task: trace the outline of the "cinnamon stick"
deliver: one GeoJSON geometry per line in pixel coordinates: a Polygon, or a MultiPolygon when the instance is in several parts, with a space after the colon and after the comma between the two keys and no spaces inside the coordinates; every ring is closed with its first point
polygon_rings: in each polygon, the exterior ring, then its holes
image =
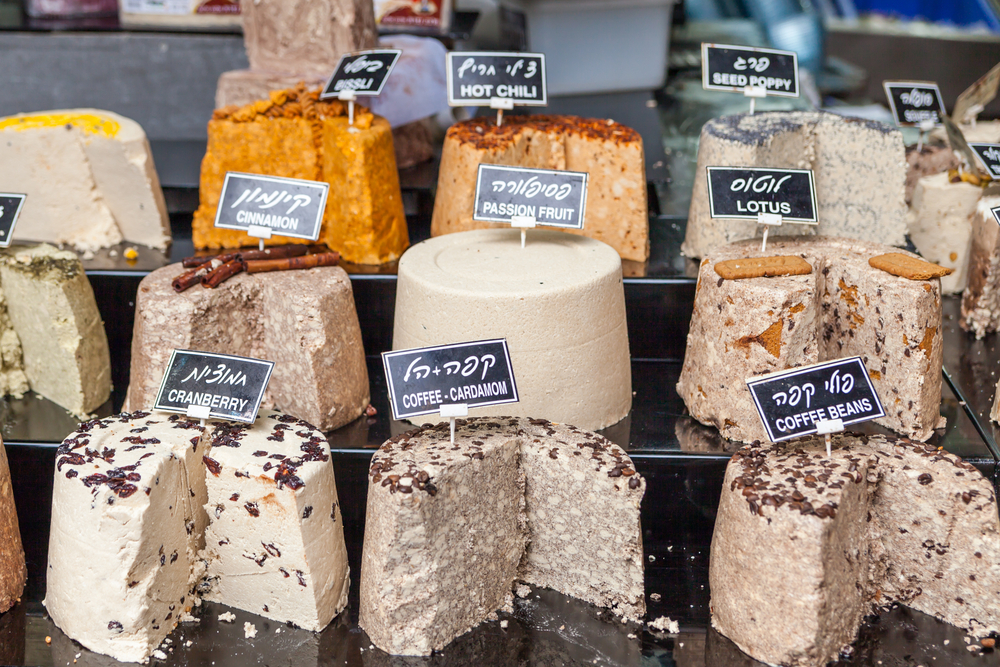
{"type": "Polygon", "coordinates": [[[238,253],[243,260],[260,260],[279,259],[302,256],[307,254],[309,246],[302,244],[291,244],[282,246],[273,246],[262,251],[258,249],[253,249],[243,250],[238,253]]]}
{"type": "Polygon", "coordinates": [[[276,259],[247,260],[245,270],[249,273],[304,269],[325,266],[336,266],[341,256],[336,252],[325,253],[276,259]]]}
{"type": "Polygon", "coordinates": [[[176,293],[180,293],[201,282],[201,278],[211,271],[211,263],[205,263],[205,264],[189,270],[174,278],[172,282],[172,286],[176,293]]]}
{"type": "Polygon", "coordinates": [[[247,265],[238,257],[228,261],[201,278],[203,287],[214,288],[229,278],[244,270],[247,265]]]}
{"type": "Polygon", "coordinates": [[[230,252],[226,254],[211,257],[205,262],[178,276],[172,281],[172,285],[175,291],[179,293],[201,282],[204,277],[212,271],[220,267],[227,261],[234,259],[236,256],[230,252]]]}
{"type": "Polygon", "coordinates": [[[311,246],[300,244],[287,244],[289,245],[274,246],[267,248],[263,251],[256,249],[251,249],[232,251],[218,255],[210,256],[193,256],[182,259],[183,268],[196,268],[221,257],[225,261],[224,257],[230,257],[241,254],[245,259],[264,259],[290,257],[306,254],[311,246]]]}
{"type": "Polygon", "coordinates": [[[182,266],[185,268],[196,268],[212,261],[215,256],[193,256],[182,259],[182,266]]]}

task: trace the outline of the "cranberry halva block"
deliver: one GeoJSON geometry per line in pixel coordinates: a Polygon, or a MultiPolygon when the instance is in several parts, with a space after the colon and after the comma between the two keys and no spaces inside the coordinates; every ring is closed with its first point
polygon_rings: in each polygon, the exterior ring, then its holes
{"type": "Polygon", "coordinates": [[[826,458],[824,440],[818,437],[771,445],[749,445],[736,453],[727,467],[713,538],[709,571],[712,625],[754,658],[770,664],[822,667],[855,638],[863,616],[898,602],[958,626],[976,638],[1000,631],[1000,579],[1000,525],[993,487],[973,466],[940,449],[904,439],[881,436],[834,435],[832,457],[826,458]]]}
{"type": "Polygon", "coordinates": [[[710,120],[702,128],[690,211],[682,252],[689,257],[704,258],[717,246],[762,235],[764,227],[755,220],[711,218],[707,182],[707,167],[749,167],[811,169],[815,178],[818,225],[791,224],[782,228],[782,234],[837,236],[893,245],[903,245],[906,231],[904,189],[907,171],[902,136],[899,130],[879,122],[855,119],[817,111],[778,111],[727,116],[710,120]]]}
{"type": "Polygon", "coordinates": [[[173,349],[189,349],[266,359],[276,362],[262,405],[277,408],[307,421],[323,431],[335,429],[357,418],[369,403],[368,376],[350,279],[340,267],[317,267],[313,269],[236,275],[213,290],[197,286],[177,294],[170,282],[185,270],[178,264],[159,269],[142,280],[138,293],[132,348],[132,361],[127,406],[153,405],[173,349]]]}
{"type": "Polygon", "coordinates": [[[194,605],[198,550],[203,546],[205,488],[205,475],[201,457],[207,453],[197,422],[163,414],[139,412],[85,422],[57,449],[45,601],[46,608],[56,626],[88,648],[126,662],[143,662],[194,605]]]}
{"type": "Polygon", "coordinates": [[[138,411],[83,423],[57,450],[45,605],[55,624],[70,637],[90,649],[122,661],[143,662],[202,597],[311,630],[320,630],[344,607],[349,583],[344,539],[329,448],[323,436],[306,422],[278,413],[262,413],[253,426],[212,421],[206,428],[182,416],[138,411]]]}
{"type": "Polygon", "coordinates": [[[207,568],[204,598],[313,631],[320,631],[346,606],[349,582],[347,556],[329,447],[325,437],[306,422],[287,415],[270,414],[260,416],[253,426],[225,422],[216,424],[209,435],[211,450],[206,460],[208,501],[206,507],[211,520],[206,536],[205,556],[207,568]]]}
{"type": "Polygon", "coordinates": [[[428,655],[487,619],[496,610],[510,607],[513,586],[519,581],[545,587],[603,606],[626,619],[640,619],[644,613],[642,545],[638,508],[646,486],[624,451],[597,434],[541,420],[501,417],[458,420],[454,446],[450,442],[448,424],[426,427],[393,438],[380,448],[371,463],[360,595],[360,623],[376,646],[391,654],[428,655]]]}
{"type": "Polygon", "coordinates": [[[745,382],[748,378],[794,367],[850,356],[861,356],[887,415],[876,422],[906,436],[926,440],[939,425],[943,351],[939,279],[911,280],[871,267],[868,259],[897,249],[873,243],[821,237],[779,237],[769,240],[766,253],[761,253],[759,241],[744,241],[716,249],[701,264],[684,363],[677,389],[692,417],[705,424],[716,426],[724,437],[745,442],[768,439],[745,382]],[[718,261],[769,255],[794,255],[803,257],[814,269],[807,275],[723,280],[713,268],[718,261]]]}

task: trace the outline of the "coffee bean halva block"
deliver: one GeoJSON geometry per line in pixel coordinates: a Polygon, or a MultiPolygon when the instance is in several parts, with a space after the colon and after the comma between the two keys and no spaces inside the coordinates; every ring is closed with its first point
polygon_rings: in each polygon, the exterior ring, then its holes
{"type": "Polygon", "coordinates": [[[905,435],[925,441],[940,422],[942,347],[940,288],[939,279],[909,280],[869,266],[869,258],[897,249],[872,243],[821,237],[779,237],[769,240],[766,253],[760,253],[760,241],[744,241],[719,248],[701,263],[684,363],[677,389],[692,417],[705,424],[716,426],[725,438],[742,441],[768,440],[745,382],[748,378],[793,367],[856,355],[861,357],[887,414],[876,422],[905,435]],[[723,280],[713,268],[717,261],[771,255],[800,255],[814,267],[809,275],[723,280]]]}
{"type": "Polygon", "coordinates": [[[989,189],[980,200],[972,217],[972,237],[968,273],[968,284],[962,296],[961,313],[962,317],[960,322],[963,328],[974,333],[977,339],[981,339],[985,334],[1000,329],[1000,226],[990,210],[1000,206],[1000,195],[989,189]]]}
{"type": "Polygon", "coordinates": [[[172,289],[171,281],[184,271],[178,263],[155,271],[141,281],[137,298],[132,349],[132,361],[127,406],[139,407],[153,404],[173,349],[189,349],[266,359],[276,362],[262,406],[275,407],[315,425],[323,431],[335,429],[357,418],[369,403],[367,368],[350,279],[340,267],[318,267],[306,270],[236,275],[213,290],[197,286],[179,294],[172,289]]]}
{"type": "Polygon", "coordinates": [[[360,623],[376,646],[391,654],[427,655],[479,624],[496,610],[510,606],[512,586],[519,581],[553,589],[614,611],[625,619],[640,619],[645,612],[639,505],[646,486],[624,451],[597,434],[545,421],[505,417],[458,420],[454,446],[450,442],[448,424],[426,427],[392,438],[374,455],[371,465],[360,595],[360,623]]]}
{"type": "Polygon", "coordinates": [[[23,550],[14,498],[10,471],[4,446],[0,440],[0,614],[6,612],[20,600],[26,581],[27,575],[24,551],[23,550]]]}
{"type": "Polygon", "coordinates": [[[711,218],[706,168],[712,166],[812,169],[814,173],[818,208],[818,226],[791,224],[782,227],[782,234],[839,236],[894,245],[902,245],[906,231],[904,189],[907,170],[902,136],[898,130],[878,122],[853,119],[818,111],[778,111],[720,117],[709,121],[702,127],[690,212],[682,252],[689,257],[704,258],[717,246],[762,235],[763,227],[754,220],[711,218]]]}
{"type": "Polygon", "coordinates": [[[211,521],[206,534],[205,558],[207,562],[205,599],[221,602],[252,613],[314,631],[322,630],[347,604],[349,570],[332,463],[326,438],[309,424],[288,415],[271,414],[259,417],[252,428],[244,424],[218,423],[211,432],[210,453],[206,460],[208,501],[206,507],[211,521]]]}
{"type": "Polygon", "coordinates": [[[736,453],[727,467],[711,550],[710,575],[712,625],[754,658],[772,664],[821,667],[854,640],[863,617],[897,601],[958,626],[976,638],[1000,631],[1000,609],[995,602],[1000,594],[1000,525],[992,486],[973,466],[940,449],[896,437],[834,435],[832,457],[827,459],[823,439],[818,437],[771,445],[749,445],[736,453]]]}
{"type": "Polygon", "coordinates": [[[206,428],[182,416],[139,411],[85,422],[57,449],[45,605],[55,624],[70,637],[90,649],[122,661],[143,662],[202,597],[311,630],[321,630],[346,604],[348,581],[346,553],[329,448],[323,436],[306,422],[278,413],[262,413],[252,427],[212,421],[206,428]]]}

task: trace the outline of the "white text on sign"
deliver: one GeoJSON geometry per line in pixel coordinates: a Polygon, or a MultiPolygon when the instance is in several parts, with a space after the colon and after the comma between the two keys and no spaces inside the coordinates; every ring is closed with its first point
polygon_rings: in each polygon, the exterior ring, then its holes
{"type": "Polygon", "coordinates": [[[768,90],[782,90],[791,91],[793,82],[791,79],[780,78],[716,72],[712,74],[712,83],[716,85],[740,87],[764,88],[768,90]]]}

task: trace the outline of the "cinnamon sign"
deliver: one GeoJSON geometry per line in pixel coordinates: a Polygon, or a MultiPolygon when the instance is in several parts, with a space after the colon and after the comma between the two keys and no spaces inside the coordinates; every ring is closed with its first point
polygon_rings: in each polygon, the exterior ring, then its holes
{"type": "Polygon", "coordinates": [[[268,229],[272,235],[306,239],[314,241],[318,239],[321,229],[329,187],[328,183],[289,178],[234,172],[227,172],[221,193],[214,226],[221,228],[248,231],[251,227],[268,229]]]}

